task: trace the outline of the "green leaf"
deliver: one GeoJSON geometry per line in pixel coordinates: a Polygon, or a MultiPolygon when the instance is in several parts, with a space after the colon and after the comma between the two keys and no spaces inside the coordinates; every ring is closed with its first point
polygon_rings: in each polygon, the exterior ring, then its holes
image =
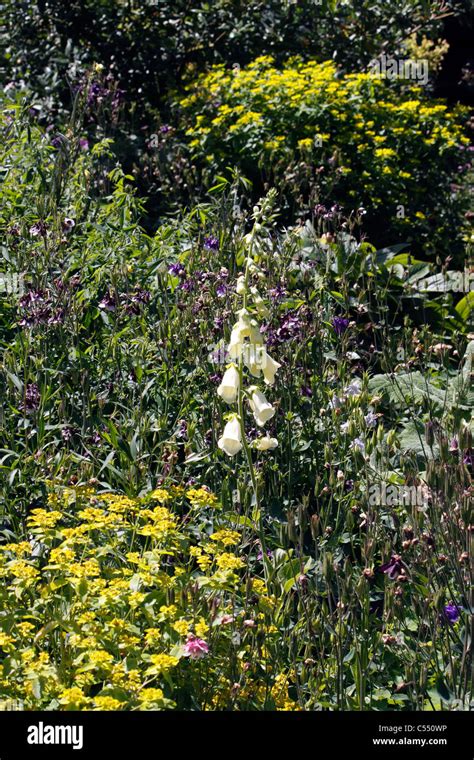
{"type": "Polygon", "coordinates": [[[474,308],[474,292],[472,291],[462,298],[456,306],[455,310],[465,324],[468,320],[470,316],[471,312],[474,308]]]}

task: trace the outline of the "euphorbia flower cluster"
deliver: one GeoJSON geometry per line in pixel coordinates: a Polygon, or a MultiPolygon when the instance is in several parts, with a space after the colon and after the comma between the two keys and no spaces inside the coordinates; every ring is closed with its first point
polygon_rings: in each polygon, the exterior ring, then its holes
{"type": "MultiPolygon", "coordinates": [[[[275,409],[256,384],[252,384],[246,390],[242,387],[245,367],[253,378],[262,379],[266,385],[273,385],[276,373],[281,365],[267,353],[263,337],[254,313],[262,315],[266,307],[256,287],[249,287],[248,282],[250,273],[254,274],[260,271],[250,255],[247,260],[245,274],[238,277],[236,289],[237,295],[243,297],[243,306],[237,313],[237,320],[232,329],[230,340],[226,350],[232,362],[227,367],[217,391],[219,395],[227,404],[238,404],[238,411],[228,415],[226,425],[217,446],[229,456],[234,456],[245,446],[245,431],[243,417],[243,398],[246,398],[257,425],[262,428],[275,415],[275,409]],[[252,300],[253,312],[248,307],[248,300],[252,300]]],[[[278,444],[277,439],[265,435],[253,441],[252,446],[257,449],[263,451],[275,448],[278,444]]]]}

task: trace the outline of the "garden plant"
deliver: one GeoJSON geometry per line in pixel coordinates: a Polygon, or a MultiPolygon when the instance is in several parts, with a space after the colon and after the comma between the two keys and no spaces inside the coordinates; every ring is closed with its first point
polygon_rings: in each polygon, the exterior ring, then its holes
{"type": "Polygon", "coordinates": [[[404,1],[397,10],[380,2],[108,2],[44,2],[1,4],[5,20],[0,159],[0,707],[5,710],[168,711],[464,711],[472,708],[474,300],[472,209],[472,126],[468,106],[435,97],[436,77],[449,46],[441,39],[445,17],[468,18],[464,3],[404,1]],[[431,65],[428,82],[377,74],[371,62],[385,53],[405,62],[410,56],[431,65]]]}

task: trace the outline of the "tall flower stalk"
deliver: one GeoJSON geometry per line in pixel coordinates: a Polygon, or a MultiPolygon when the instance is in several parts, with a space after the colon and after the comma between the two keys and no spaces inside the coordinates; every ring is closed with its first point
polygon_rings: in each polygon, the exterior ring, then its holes
{"type": "MultiPolygon", "coordinates": [[[[227,352],[231,360],[227,367],[217,391],[220,397],[227,403],[236,406],[236,411],[226,415],[226,424],[222,435],[218,442],[218,447],[231,458],[243,450],[247,463],[254,496],[255,508],[261,526],[261,514],[257,479],[251,449],[264,451],[276,448],[279,441],[265,434],[250,443],[246,430],[245,421],[246,401],[258,427],[262,429],[275,413],[275,409],[254,381],[263,379],[266,385],[273,385],[276,373],[281,365],[268,354],[257,317],[266,315],[266,307],[256,287],[251,284],[253,277],[262,277],[263,273],[254,258],[255,239],[263,229],[262,224],[270,219],[275,195],[269,194],[259,206],[255,206],[253,212],[254,223],[251,231],[244,239],[247,252],[244,273],[238,277],[236,287],[237,298],[241,299],[241,308],[237,310],[237,321],[233,326],[227,352]],[[248,374],[253,378],[253,383],[248,383],[248,374]]],[[[265,552],[263,531],[260,530],[260,541],[265,552]]]]}

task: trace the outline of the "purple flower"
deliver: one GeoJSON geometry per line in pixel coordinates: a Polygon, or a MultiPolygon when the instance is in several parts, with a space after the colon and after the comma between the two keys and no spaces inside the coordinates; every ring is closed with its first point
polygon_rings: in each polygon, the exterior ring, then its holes
{"type": "Polygon", "coordinates": [[[397,580],[397,578],[405,572],[405,566],[399,554],[393,554],[389,562],[381,566],[379,569],[381,572],[386,573],[391,580],[397,580]]]}
{"type": "Polygon", "coordinates": [[[24,402],[22,405],[23,410],[28,413],[28,412],[32,412],[37,410],[39,406],[41,398],[38,386],[36,383],[28,383],[26,387],[25,392],[24,402]]]}
{"type": "Polygon", "coordinates": [[[74,429],[68,426],[67,426],[62,429],[61,434],[62,438],[65,442],[69,442],[72,438],[74,434],[74,429]]]}
{"type": "Polygon", "coordinates": [[[195,287],[195,283],[194,279],[190,278],[188,278],[181,283],[179,287],[186,292],[190,292],[195,289],[193,288],[195,287]]]}
{"type": "Polygon", "coordinates": [[[30,290],[24,295],[19,299],[19,304],[22,309],[25,309],[34,304],[44,300],[45,296],[44,291],[38,290],[30,290]]]}
{"type": "Polygon", "coordinates": [[[63,221],[63,229],[67,232],[71,231],[75,226],[75,221],[71,218],[66,217],[63,221]]]}
{"type": "Polygon", "coordinates": [[[459,609],[455,604],[450,603],[444,607],[443,612],[445,618],[447,622],[448,622],[452,625],[458,621],[460,617],[459,609]]]}
{"type": "Polygon", "coordinates": [[[168,272],[174,276],[182,277],[185,276],[185,270],[184,268],[180,262],[177,262],[169,266],[168,271],[168,272]]]}
{"type": "Polygon", "coordinates": [[[221,297],[221,298],[225,296],[227,292],[227,287],[225,283],[221,283],[217,286],[216,291],[217,297],[221,297]]]}
{"type": "Polygon", "coordinates": [[[312,389],[308,386],[302,386],[301,389],[301,393],[304,397],[311,398],[312,396],[312,389]]]}
{"type": "Polygon", "coordinates": [[[79,141],[79,146],[81,150],[81,151],[86,152],[89,150],[89,142],[87,138],[80,138],[79,141]]]}
{"type": "Polygon", "coordinates": [[[277,331],[277,335],[281,342],[283,341],[298,337],[300,333],[302,325],[301,320],[298,316],[290,313],[284,316],[280,327],[277,331]]]}
{"type": "MultiPolygon", "coordinates": [[[[257,555],[257,561],[262,561],[263,557],[263,551],[262,553],[261,549],[257,555]]],[[[273,557],[273,553],[271,550],[267,550],[266,553],[267,557],[270,559],[274,558],[273,557]]]]}
{"type": "Polygon", "coordinates": [[[97,102],[101,97],[105,95],[108,91],[101,86],[98,82],[92,82],[89,88],[87,95],[87,104],[90,106],[97,102]]]}
{"type": "Polygon", "coordinates": [[[278,330],[269,329],[268,325],[263,325],[261,328],[261,332],[265,335],[267,347],[271,348],[280,344],[281,342],[278,335],[278,330]]]}
{"type": "Polygon", "coordinates": [[[179,420],[178,425],[176,432],[176,437],[179,438],[183,438],[181,439],[187,438],[187,424],[186,420],[183,419],[179,420]]]}
{"type": "Polygon", "coordinates": [[[372,411],[369,411],[365,417],[364,416],[365,424],[370,428],[374,427],[377,425],[378,415],[372,411]]]}
{"type": "Polygon", "coordinates": [[[39,236],[46,237],[47,228],[46,224],[40,220],[32,225],[29,230],[30,234],[33,236],[39,236]]]}
{"type": "Polygon", "coordinates": [[[65,310],[61,308],[57,308],[50,316],[47,321],[49,325],[54,325],[63,324],[65,315],[65,310]]]}
{"type": "Polygon", "coordinates": [[[66,139],[63,135],[59,134],[55,136],[54,136],[51,141],[52,146],[58,149],[63,145],[64,145],[68,144],[66,139]]]}
{"type": "Polygon", "coordinates": [[[209,236],[204,239],[204,247],[209,250],[219,251],[219,242],[217,238],[213,236],[209,236]]]}
{"type": "Polygon", "coordinates": [[[337,335],[340,336],[346,331],[349,325],[349,319],[342,317],[335,317],[332,321],[332,325],[337,335]]]}
{"type": "Polygon", "coordinates": [[[130,294],[121,294],[121,300],[124,306],[125,311],[130,314],[139,314],[141,305],[148,303],[151,296],[149,291],[138,289],[130,294]]]}
{"type": "Polygon", "coordinates": [[[327,209],[325,205],[321,204],[319,204],[315,206],[314,212],[316,216],[322,216],[327,213],[327,209]]]}
{"type": "Polygon", "coordinates": [[[356,378],[345,388],[345,397],[355,397],[361,395],[361,381],[356,378]]]}
{"type": "Polygon", "coordinates": [[[64,319],[64,309],[57,306],[52,300],[48,291],[30,290],[19,299],[19,308],[21,311],[21,318],[18,323],[21,327],[31,328],[43,324],[55,325],[61,323],[64,319]]]}
{"type": "Polygon", "coordinates": [[[99,308],[108,311],[114,311],[117,305],[115,295],[109,291],[102,299],[99,303],[99,308]]]}
{"type": "Polygon", "coordinates": [[[360,438],[357,438],[352,441],[351,446],[353,450],[361,452],[363,455],[365,452],[365,445],[364,441],[360,438]]]}
{"type": "Polygon", "coordinates": [[[269,294],[272,301],[280,301],[285,297],[286,293],[285,289],[280,285],[278,285],[278,286],[269,290],[269,294]]]}

